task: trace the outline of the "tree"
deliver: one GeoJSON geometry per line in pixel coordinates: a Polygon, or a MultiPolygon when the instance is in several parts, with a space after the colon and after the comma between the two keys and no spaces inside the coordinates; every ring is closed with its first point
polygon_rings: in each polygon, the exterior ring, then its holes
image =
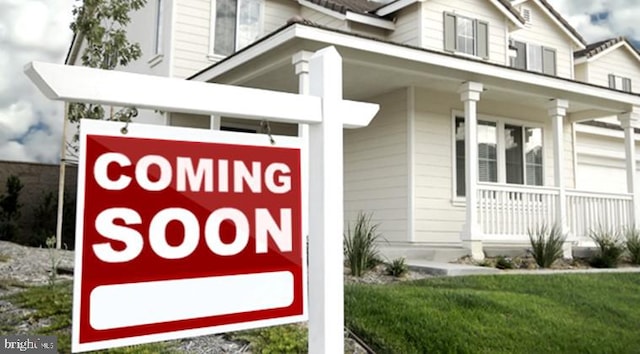
{"type": "MultiPolygon", "coordinates": [[[[142,51],[138,43],[130,43],[126,34],[126,27],[131,21],[130,12],[139,10],[146,5],[147,0],[84,0],[81,5],[74,6],[73,10],[74,20],[70,26],[77,40],[85,40],[86,46],[81,55],[82,66],[109,70],[113,70],[118,65],[125,66],[141,57],[142,51]]],[[[68,120],[78,126],[80,118],[105,119],[105,111],[102,105],[79,103],[71,103],[68,108],[68,120]]],[[[126,107],[111,113],[106,119],[116,121],[123,121],[127,122],[137,115],[137,109],[133,107],[126,107]]],[[[78,139],[78,133],[74,137],[74,144],[78,139]]],[[[73,147],[76,152],[77,147],[73,147]]]]}
{"type": "Polygon", "coordinates": [[[18,176],[12,175],[6,179],[6,192],[0,196],[0,240],[14,241],[16,239],[18,231],[18,226],[17,221],[20,217],[20,209],[22,205],[18,203],[20,192],[24,186],[18,176]]]}

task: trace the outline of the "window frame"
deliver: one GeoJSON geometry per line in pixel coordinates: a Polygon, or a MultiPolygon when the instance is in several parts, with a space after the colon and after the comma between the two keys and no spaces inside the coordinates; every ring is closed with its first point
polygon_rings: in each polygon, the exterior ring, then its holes
{"type": "MultiPolygon", "coordinates": [[[[501,185],[513,185],[536,188],[537,187],[544,187],[547,183],[545,174],[547,161],[545,150],[545,126],[544,122],[538,122],[478,113],[476,120],[481,121],[492,122],[496,124],[497,144],[497,182],[480,182],[501,185]],[[506,158],[505,125],[519,126],[523,129],[522,166],[522,170],[523,184],[506,183],[506,158]],[[524,135],[526,128],[537,128],[541,129],[542,154],[542,161],[541,165],[542,171],[542,186],[527,185],[527,171],[525,139],[524,135]]],[[[451,193],[452,197],[451,200],[453,205],[463,206],[466,202],[466,190],[464,197],[457,194],[457,166],[456,143],[456,118],[459,117],[464,120],[464,112],[459,110],[452,110],[450,118],[451,136],[451,193]]]]}
{"type": "Polygon", "coordinates": [[[164,0],[154,0],[155,7],[154,16],[154,27],[152,35],[151,46],[151,56],[147,62],[152,68],[161,62],[164,55],[163,47],[164,45],[164,40],[163,36],[164,30],[164,0]]]}
{"type": "MultiPolygon", "coordinates": [[[[224,54],[215,53],[216,22],[217,8],[217,0],[211,0],[210,3],[209,39],[207,59],[214,61],[218,61],[228,56],[224,54]]],[[[238,15],[242,0],[236,0],[235,34],[234,43],[234,49],[232,54],[251,44],[250,43],[241,48],[238,47],[238,40],[239,36],[238,25],[239,17],[238,15]]],[[[258,29],[259,37],[264,36],[265,0],[259,0],[259,8],[258,29]]]]}
{"type": "Polygon", "coordinates": [[[488,60],[490,56],[490,45],[489,41],[490,35],[490,29],[489,22],[468,16],[462,15],[455,13],[445,11],[443,14],[443,29],[444,51],[466,56],[470,56],[476,58],[480,58],[484,60],[488,60]],[[457,29],[459,18],[471,21],[472,25],[473,39],[473,53],[469,53],[462,51],[458,48],[458,33],[457,29]],[[484,48],[481,47],[480,41],[481,33],[479,29],[482,25],[487,29],[483,39],[484,41],[484,48]],[[452,29],[453,33],[449,33],[450,30],[447,29],[448,17],[453,17],[453,25],[452,29]],[[448,43],[452,41],[453,47],[448,43]]]}
{"type": "Polygon", "coordinates": [[[624,92],[631,93],[632,93],[632,82],[631,78],[622,76],[621,75],[617,75],[613,73],[609,73],[611,74],[608,74],[608,84],[609,88],[624,92]],[[618,80],[620,80],[620,88],[616,87],[618,86],[618,80]]]}
{"type": "Polygon", "coordinates": [[[516,49],[517,57],[511,58],[510,67],[522,70],[544,74],[546,75],[557,76],[557,65],[558,67],[557,51],[555,48],[549,47],[539,44],[514,39],[510,39],[510,46],[516,49]],[[531,64],[532,60],[530,55],[534,46],[540,48],[540,61],[541,67],[540,71],[531,69],[531,64]],[[546,72],[545,67],[545,53],[553,53],[553,64],[551,67],[551,72],[546,72]],[[520,53],[518,50],[518,44],[523,45],[524,53],[524,68],[517,66],[517,58],[520,53]]]}

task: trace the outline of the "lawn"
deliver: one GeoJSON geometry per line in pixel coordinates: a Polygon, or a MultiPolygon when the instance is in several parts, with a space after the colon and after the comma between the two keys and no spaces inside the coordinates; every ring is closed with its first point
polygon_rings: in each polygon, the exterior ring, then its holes
{"type": "Polygon", "coordinates": [[[564,275],[514,275],[436,278],[391,285],[374,285],[354,284],[345,286],[345,323],[379,353],[636,353],[640,352],[640,274],[618,273],[614,274],[564,275]]]}

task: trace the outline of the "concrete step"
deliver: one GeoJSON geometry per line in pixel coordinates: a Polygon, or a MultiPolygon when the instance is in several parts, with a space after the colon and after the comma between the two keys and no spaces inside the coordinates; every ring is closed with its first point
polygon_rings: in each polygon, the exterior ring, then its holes
{"type": "Polygon", "coordinates": [[[443,276],[459,276],[470,275],[493,274],[499,274],[503,272],[495,268],[475,266],[474,265],[460,264],[423,260],[421,259],[407,259],[406,263],[411,270],[423,272],[434,275],[443,276]]]}

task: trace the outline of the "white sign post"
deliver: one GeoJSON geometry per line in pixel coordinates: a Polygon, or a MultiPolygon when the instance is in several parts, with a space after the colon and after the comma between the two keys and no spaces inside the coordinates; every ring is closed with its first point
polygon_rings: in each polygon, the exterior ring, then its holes
{"type": "Polygon", "coordinates": [[[314,54],[310,63],[310,96],[223,85],[80,67],[33,62],[26,66],[25,73],[49,99],[71,102],[81,102],[162,110],[162,111],[224,116],[304,124],[309,124],[309,231],[309,353],[342,353],[344,317],[343,308],[343,255],[342,250],[343,228],[343,150],[342,127],[355,128],[367,126],[380,107],[376,104],[342,100],[342,61],[334,47],[328,47],[314,54]]]}

